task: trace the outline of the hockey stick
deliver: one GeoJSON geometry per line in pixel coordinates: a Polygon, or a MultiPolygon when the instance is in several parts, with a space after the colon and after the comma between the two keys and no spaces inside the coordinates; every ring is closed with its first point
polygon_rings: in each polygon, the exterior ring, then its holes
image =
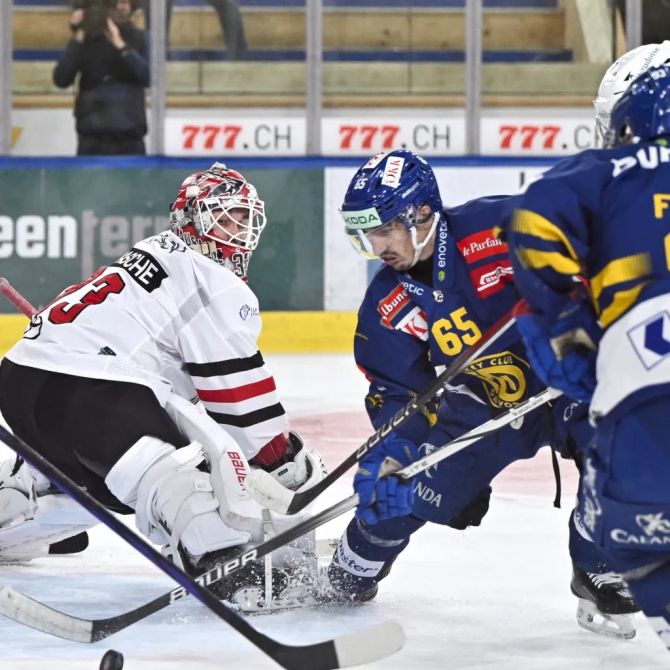
{"type": "Polygon", "coordinates": [[[37,309],[15,289],[6,278],[0,276],[0,294],[4,295],[19,311],[29,318],[30,318],[36,313],[37,309]]]}
{"type": "MultiPolygon", "coordinates": [[[[179,587],[133,610],[105,619],[83,619],[53,609],[5,585],[0,591],[0,613],[12,619],[41,631],[76,641],[93,642],[101,640],[168,606],[187,595],[184,587],[179,587]]],[[[199,583],[212,584],[225,578],[250,561],[257,560],[327,522],[354,508],[358,502],[358,495],[354,494],[314,516],[294,526],[230,560],[215,567],[197,578],[199,583]]],[[[501,415],[468,432],[397,472],[397,476],[408,479],[489,435],[562,394],[559,390],[548,388],[501,415]]]]}
{"type": "MultiPolygon", "coordinates": [[[[208,583],[207,575],[214,573],[218,576],[210,581],[220,580],[224,572],[222,565],[196,580],[172,563],[145,540],[126,526],[87,492],[27,444],[0,426],[0,440],[34,466],[45,476],[169,576],[181,585],[159,600],[164,607],[190,592],[209,609],[277,663],[288,670],[328,670],[362,664],[388,656],[401,648],[404,643],[404,632],[398,624],[387,622],[353,633],[310,645],[298,646],[283,644],[256,630],[240,615],[222,604],[204,585],[208,583]]],[[[38,628],[69,639],[90,642],[106,637],[109,633],[104,632],[96,637],[91,623],[80,620],[70,623],[66,614],[55,618],[54,611],[47,608],[38,628]]],[[[240,567],[248,562],[256,551],[252,550],[225,564],[240,567]]],[[[5,589],[3,593],[5,606],[19,601],[11,590],[5,589]]],[[[20,611],[17,620],[22,621],[20,611]]],[[[144,616],[135,616],[134,621],[144,616]]]]}
{"type": "MultiPolygon", "coordinates": [[[[522,303],[519,302],[485,332],[479,340],[464,351],[418,396],[412,399],[391,418],[387,421],[354,452],[317,484],[302,492],[294,492],[289,489],[284,489],[284,496],[275,496],[273,511],[287,515],[295,514],[310,504],[328,487],[361,459],[367,452],[431,401],[441,390],[485,349],[505,333],[514,323],[513,311],[522,303]]],[[[254,470],[248,479],[247,486],[256,498],[260,490],[273,477],[261,470],[254,470]]]]}

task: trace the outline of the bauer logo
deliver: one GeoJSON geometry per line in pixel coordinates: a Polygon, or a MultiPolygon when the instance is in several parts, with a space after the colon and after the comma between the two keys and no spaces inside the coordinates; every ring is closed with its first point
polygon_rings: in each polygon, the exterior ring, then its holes
{"type": "Polygon", "coordinates": [[[405,160],[404,158],[396,156],[390,156],[386,162],[381,182],[383,186],[388,186],[396,189],[400,183],[400,178],[405,160]]]}
{"type": "Polygon", "coordinates": [[[466,237],[457,243],[458,247],[466,261],[470,264],[474,263],[488,257],[499,254],[509,254],[509,248],[507,244],[503,242],[494,235],[493,229],[487,229],[466,237]]]}

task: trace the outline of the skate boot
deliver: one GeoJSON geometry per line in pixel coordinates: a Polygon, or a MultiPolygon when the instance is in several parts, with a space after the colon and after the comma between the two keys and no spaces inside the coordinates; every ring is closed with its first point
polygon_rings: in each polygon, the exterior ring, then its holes
{"type": "Polygon", "coordinates": [[[586,629],[599,634],[621,639],[630,639],[635,636],[636,631],[632,615],[640,609],[620,574],[612,572],[600,573],[592,573],[583,571],[573,564],[573,574],[571,582],[571,591],[579,599],[577,617],[578,624],[586,629]]]}
{"type": "Polygon", "coordinates": [[[0,463],[0,562],[23,562],[46,555],[79,553],[88,546],[88,536],[85,529],[94,525],[95,520],[73,500],[53,487],[47,478],[26,463],[18,455],[0,463]]]}
{"type": "MultiPolygon", "coordinates": [[[[378,592],[378,584],[376,579],[362,577],[358,577],[344,570],[334,559],[327,568],[327,581],[322,582],[321,593],[321,599],[323,603],[343,604],[347,603],[352,604],[368,602],[374,599],[378,592]]],[[[381,572],[379,578],[383,578],[381,572]]]]}
{"type": "MultiPolygon", "coordinates": [[[[240,609],[246,613],[254,613],[264,609],[267,589],[271,593],[270,601],[279,598],[288,585],[287,575],[282,570],[272,567],[270,571],[271,577],[266,584],[265,566],[264,560],[248,563],[229,575],[213,583],[207,584],[207,588],[218,598],[240,609]]],[[[244,549],[241,545],[207,553],[194,564],[188,554],[180,546],[180,558],[186,572],[195,577],[207,572],[239,554],[244,549]]]]}

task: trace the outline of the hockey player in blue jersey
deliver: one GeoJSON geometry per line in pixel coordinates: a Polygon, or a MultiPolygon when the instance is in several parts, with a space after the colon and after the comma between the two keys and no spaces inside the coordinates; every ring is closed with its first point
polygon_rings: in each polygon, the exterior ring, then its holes
{"type": "Polygon", "coordinates": [[[664,65],[641,74],[614,105],[606,150],[588,151],[561,162],[527,190],[514,217],[511,235],[518,286],[530,305],[530,313],[519,318],[519,327],[539,375],[574,398],[589,400],[591,417],[596,426],[594,445],[585,454],[585,471],[579,505],[585,525],[592,538],[606,550],[612,564],[623,572],[636,598],[666,646],[670,646],[670,451],[667,435],[667,418],[670,411],[670,138],[670,67],[664,65]],[[576,275],[585,279],[589,293],[574,290],[576,275]]]}
{"type": "MultiPolygon", "coordinates": [[[[369,286],[359,312],[354,344],[355,360],[371,382],[365,404],[373,425],[378,428],[435,379],[437,367],[448,365],[509,310],[518,299],[507,245],[496,234],[510,215],[514,197],[481,198],[444,211],[433,171],[419,155],[400,150],[372,157],[352,178],[342,209],[347,234],[361,252],[384,262],[369,286]]],[[[361,502],[338,546],[328,571],[333,586],[355,601],[375,597],[378,582],[387,575],[394,560],[409,543],[410,536],[428,521],[460,529],[478,525],[488,510],[492,478],[513,461],[534,456],[540,447],[549,444],[562,454],[572,456],[592,437],[586,418],[586,407],[563,398],[524,417],[522,425],[504,428],[416,477],[411,484],[401,485],[396,478],[379,479],[383,461],[389,456],[404,465],[544,389],[545,385],[532,371],[517,332],[513,328],[455,378],[440,400],[405,423],[363,460],[353,483],[361,502]]],[[[582,537],[571,522],[570,547],[574,565],[573,590],[585,607],[578,612],[579,623],[597,632],[628,638],[635,634],[629,614],[637,608],[618,576],[609,572],[601,552],[582,537]]]]}

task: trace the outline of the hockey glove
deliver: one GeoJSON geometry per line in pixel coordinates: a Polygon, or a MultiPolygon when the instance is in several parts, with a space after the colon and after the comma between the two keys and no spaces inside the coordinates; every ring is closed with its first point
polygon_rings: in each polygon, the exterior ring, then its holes
{"type": "Polygon", "coordinates": [[[295,432],[291,431],[287,437],[282,434],[277,436],[261,449],[257,455],[251,460],[251,464],[259,467],[269,473],[283,486],[294,491],[303,491],[310,488],[323,479],[326,474],[326,468],[319,454],[315,451],[305,448],[302,438],[295,432]]]}
{"type": "Polygon", "coordinates": [[[549,325],[545,326],[537,316],[529,312],[515,314],[517,326],[527,349],[531,365],[538,376],[549,386],[562,390],[566,395],[579,401],[590,402],[596,385],[596,349],[601,333],[593,309],[589,303],[582,298],[568,298],[557,318],[549,325]]]}
{"type": "Polygon", "coordinates": [[[415,461],[419,456],[418,449],[411,441],[397,437],[393,432],[360,461],[360,466],[354,478],[354,490],[360,497],[355,516],[371,526],[389,518],[409,515],[413,504],[413,482],[405,481],[386,473],[395,471],[415,461]]]}

